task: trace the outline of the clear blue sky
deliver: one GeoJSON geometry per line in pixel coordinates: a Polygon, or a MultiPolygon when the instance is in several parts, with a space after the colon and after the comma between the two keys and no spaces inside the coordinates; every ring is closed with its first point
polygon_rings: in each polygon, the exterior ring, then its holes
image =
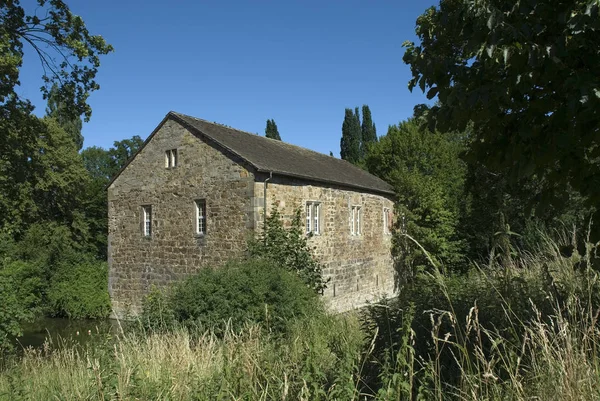
{"type": "MultiPolygon", "coordinates": [[[[380,136],[386,133],[388,125],[395,124],[411,115],[415,104],[426,102],[425,96],[416,89],[411,95],[407,88],[411,70],[402,61],[404,40],[417,40],[414,31],[416,18],[434,1],[178,1],[106,0],[100,1],[66,0],[73,12],[82,16],[92,34],[101,34],[114,47],[115,52],[103,58],[97,80],[101,87],[88,99],[94,112],[91,121],[83,125],[84,146],[110,147],[114,141],[137,135],[146,138],[169,110],[176,111],[263,135],[267,119],[275,118],[282,140],[328,154],[331,149],[338,156],[344,108],[369,104],[380,136]]],[[[28,52],[23,67],[19,92],[37,105],[37,113],[42,114],[45,107],[38,90],[41,84],[39,62],[28,52]]]]}

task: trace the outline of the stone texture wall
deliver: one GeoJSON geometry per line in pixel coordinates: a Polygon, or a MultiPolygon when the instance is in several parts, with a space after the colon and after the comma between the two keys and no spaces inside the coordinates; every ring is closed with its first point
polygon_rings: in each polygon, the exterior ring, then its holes
{"type": "MultiPolygon", "coordinates": [[[[139,313],[143,297],[153,285],[160,287],[193,273],[203,267],[220,265],[243,254],[249,237],[262,228],[265,206],[263,191],[266,174],[254,174],[243,161],[227,156],[215,147],[200,140],[176,122],[167,119],[142,150],[108,188],[109,214],[109,289],[115,316],[139,313]],[[195,236],[195,204],[196,199],[205,199],[207,211],[207,235],[195,236]],[[147,238],[142,234],[142,205],[152,205],[152,236],[147,238]],[[165,150],[178,149],[178,165],[174,168],[165,168],[165,150]]],[[[274,176],[267,186],[267,211],[276,203],[289,224],[296,209],[300,208],[304,217],[306,201],[316,201],[321,203],[321,234],[310,238],[316,256],[325,267],[324,276],[332,278],[325,293],[326,300],[333,311],[344,311],[357,307],[384,294],[393,294],[395,282],[391,252],[391,236],[384,232],[383,208],[393,209],[393,202],[385,196],[364,193],[334,186],[274,176]],[[351,209],[355,204],[362,207],[362,236],[353,236],[350,231],[351,209]]]]}
{"type": "Polygon", "coordinates": [[[177,123],[168,119],[138,155],[108,188],[109,214],[109,289],[115,314],[121,316],[128,313],[135,314],[139,312],[142,298],[152,285],[162,286],[196,271],[203,266],[218,265],[233,257],[241,256],[246,247],[247,239],[253,232],[255,206],[260,205],[254,198],[254,175],[243,166],[243,162],[228,157],[213,147],[203,142],[177,123]],[[207,234],[202,237],[195,235],[195,199],[205,199],[207,211],[207,234]],[[151,205],[153,231],[151,238],[145,238],[142,232],[142,205],[151,205]],[[169,149],[178,149],[178,164],[175,168],[165,169],[165,152],[169,149]]]}
{"type": "MultiPolygon", "coordinates": [[[[385,232],[383,211],[385,207],[393,212],[393,202],[390,198],[380,195],[364,193],[319,183],[313,183],[281,177],[274,177],[267,185],[267,212],[276,204],[289,226],[296,210],[300,208],[304,222],[306,217],[305,206],[307,202],[321,202],[321,234],[310,237],[309,244],[314,247],[315,255],[324,266],[324,276],[331,278],[324,295],[326,302],[332,311],[345,311],[365,305],[369,301],[376,300],[383,295],[391,296],[395,290],[395,276],[391,251],[391,236],[385,232]],[[351,206],[361,206],[362,234],[358,235],[351,235],[351,206]]],[[[254,191],[257,197],[263,196],[265,175],[258,175],[254,191]]],[[[262,226],[258,221],[255,226],[260,230],[262,226]]]]}

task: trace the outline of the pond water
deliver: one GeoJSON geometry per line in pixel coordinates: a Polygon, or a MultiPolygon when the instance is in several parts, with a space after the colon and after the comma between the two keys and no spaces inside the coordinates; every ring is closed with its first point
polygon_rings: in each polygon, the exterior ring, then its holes
{"type": "Polygon", "coordinates": [[[46,340],[56,346],[62,343],[78,343],[82,344],[86,343],[100,335],[111,334],[117,335],[120,331],[118,320],[107,319],[101,320],[74,320],[63,318],[41,318],[31,323],[25,324],[23,328],[24,335],[15,340],[18,348],[35,347],[33,348],[41,347],[46,340]]]}

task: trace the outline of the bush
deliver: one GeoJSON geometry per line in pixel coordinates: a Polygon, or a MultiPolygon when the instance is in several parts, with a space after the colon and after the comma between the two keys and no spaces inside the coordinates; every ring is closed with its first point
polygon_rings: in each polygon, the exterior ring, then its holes
{"type": "Polygon", "coordinates": [[[111,309],[108,291],[108,270],[107,263],[95,260],[92,255],[81,255],[81,260],[77,262],[64,262],[60,263],[50,282],[47,294],[49,313],[53,316],[58,316],[78,319],[83,318],[106,318],[110,313],[111,309]]]}
{"type": "Polygon", "coordinates": [[[151,292],[143,304],[142,323],[148,328],[158,328],[177,322],[189,328],[211,329],[222,334],[226,327],[238,333],[247,323],[258,323],[271,332],[281,332],[285,331],[289,321],[296,317],[306,316],[322,309],[318,296],[300,279],[294,274],[264,260],[248,260],[241,262],[231,262],[223,267],[202,269],[196,274],[177,284],[163,295],[151,292]]]}
{"type": "Polygon", "coordinates": [[[300,210],[296,211],[289,230],[285,228],[280,214],[276,207],[273,208],[270,215],[266,216],[265,227],[258,239],[249,243],[249,253],[252,257],[263,258],[271,261],[277,265],[297,274],[308,286],[321,295],[326,287],[327,281],[322,278],[322,267],[314,258],[307,242],[307,237],[304,232],[304,227],[302,223],[300,210]]]}

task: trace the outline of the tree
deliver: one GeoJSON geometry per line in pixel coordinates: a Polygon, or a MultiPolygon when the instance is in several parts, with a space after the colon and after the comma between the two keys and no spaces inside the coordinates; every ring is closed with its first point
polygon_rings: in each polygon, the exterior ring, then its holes
{"type": "Polygon", "coordinates": [[[24,107],[31,111],[31,106],[27,100],[20,100],[15,88],[19,83],[19,71],[23,63],[24,45],[29,45],[38,57],[44,70],[42,91],[45,98],[49,97],[51,88],[56,84],[54,98],[56,102],[64,107],[63,111],[74,118],[83,115],[87,121],[91,115],[91,109],[87,102],[89,93],[100,88],[95,79],[101,56],[110,53],[113,49],[101,36],[90,35],[81,17],[72,14],[68,6],[61,0],[37,0],[37,6],[32,13],[27,13],[18,0],[1,3],[0,10],[0,103],[4,108],[8,105],[24,107]]]}
{"type": "Polygon", "coordinates": [[[375,124],[373,123],[370,110],[368,105],[362,105],[362,114],[363,118],[361,130],[361,157],[363,160],[366,156],[371,145],[377,142],[377,137],[375,124]]]}
{"type": "Polygon", "coordinates": [[[0,231],[17,235],[23,231],[29,224],[41,221],[58,221],[78,228],[82,233],[85,231],[78,212],[82,194],[88,182],[88,178],[72,138],[66,133],[54,119],[48,117],[41,119],[23,111],[15,111],[10,118],[0,121],[0,130],[8,141],[0,143],[0,231]]]}
{"type": "Polygon", "coordinates": [[[484,1],[466,0],[442,0],[438,7],[430,8],[418,18],[416,32],[421,45],[405,41],[406,51],[404,61],[411,66],[412,74],[408,89],[420,88],[430,100],[437,95],[440,102],[424,113],[431,127],[446,132],[463,129],[472,122],[474,138],[470,141],[467,157],[470,163],[479,162],[492,173],[503,173],[513,184],[524,178],[536,177],[542,188],[539,205],[556,204],[569,197],[563,196],[570,185],[587,199],[588,205],[598,205],[600,201],[600,77],[596,72],[600,59],[598,48],[598,32],[600,28],[600,9],[597,1],[581,0],[542,2],[531,0],[512,2],[497,0],[484,1]]]}
{"type": "Polygon", "coordinates": [[[108,210],[106,187],[109,182],[138,150],[142,146],[144,141],[136,134],[132,138],[114,142],[113,147],[107,150],[99,147],[88,147],[81,152],[83,163],[90,177],[90,181],[85,190],[85,194],[82,204],[90,234],[90,242],[96,253],[101,259],[105,260],[107,256],[108,210]]]}
{"type": "MultiPolygon", "coordinates": [[[[368,171],[393,185],[397,196],[396,211],[399,217],[400,233],[406,233],[422,244],[427,251],[434,255],[447,267],[454,269],[460,267],[464,256],[465,244],[461,239],[458,232],[463,199],[466,166],[459,156],[464,147],[462,137],[458,135],[447,135],[420,129],[414,120],[408,120],[396,126],[390,126],[387,134],[372,146],[366,160],[368,171]]],[[[427,258],[413,242],[401,236],[396,236],[396,254],[409,272],[428,265],[427,258]]]]}
{"type": "Polygon", "coordinates": [[[354,164],[356,164],[360,162],[361,129],[358,108],[356,108],[354,113],[352,109],[347,108],[345,111],[345,118],[342,126],[341,149],[340,154],[342,159],[346,160],[354,164]]]}
{"type": "Polygon", "coordinates": [[[272,118],[271,120],[267,120],[265,132],[265,136],[268,138],[279,140],[281,141],[281,138],[276,124],[274,120],[272,118]]]}
{"type": "Polygon", "coordinates": [[[48,103],[46,111],[47,116],[51,117],[56,120],[61,127],[72,139],[76,145],[77,150],[81,150],[83,145],[82,124],[81,118],[79,116],[73,117],[58,100],[58,87],[55,83],[52,87],[48,96],[48,103]]]}

